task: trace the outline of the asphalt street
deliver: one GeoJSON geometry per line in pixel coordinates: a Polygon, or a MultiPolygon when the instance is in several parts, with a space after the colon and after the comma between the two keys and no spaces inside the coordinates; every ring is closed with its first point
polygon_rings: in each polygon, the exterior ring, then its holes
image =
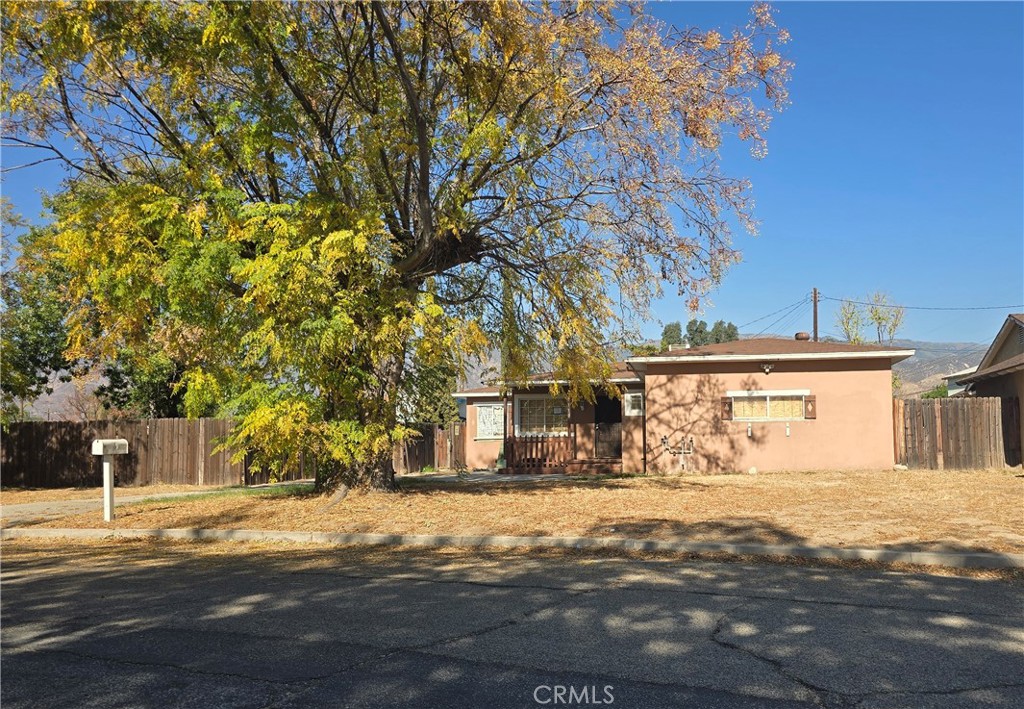
{"type": "Polygon", "coordinates": [[[17,553],[32,544],[18,541],[2,565],[2,702],[4,709],[27,707],[556,707],[565,706],[670,707],[1002,707],[1024,707],[1024,635],[1020,586],[1001,581],[871,571],[728,563],[530,557],[469,553],[457,558],[426,549],[390,553],[384,561],[361,549],[290,549],[194,556],[184,553],[114,563],[97,559],[88,545],[48,546],[44,555],[17,553]]]}

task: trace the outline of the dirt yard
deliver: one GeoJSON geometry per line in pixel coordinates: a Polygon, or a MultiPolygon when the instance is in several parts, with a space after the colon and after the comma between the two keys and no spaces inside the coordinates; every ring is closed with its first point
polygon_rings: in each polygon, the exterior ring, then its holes
{"type": "Polygon", "coordinates": [[[482,483],[406,482],[400,493],[354,492],[328,512],[320,511],[326,499],[297,490],[290,496],[233,495],[151,502],[120,507],[115,524],[106,526],[99,511],[49,521],[46,526],[153,528],[197,527],[391,533],[537,535],[576,535],[694,541],[715,541],[946,550],[969,549],[1024,553],[1024,475],[1019,471],[922,471],[778,473],[754,475],[592,479],[482,483]]]}

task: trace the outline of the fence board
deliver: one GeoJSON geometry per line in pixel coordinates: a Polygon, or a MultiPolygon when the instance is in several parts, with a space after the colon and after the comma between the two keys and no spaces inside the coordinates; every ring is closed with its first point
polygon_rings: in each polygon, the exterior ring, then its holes
{"type": "MultiPolygon", "coordinates": [[[[97,438],[125,438],[129,443],[129,454],[115,460],[115,477],[119,486],[137,486],[160,484],[228,485],[243,482],[245,470],[243,463],[231,463],[231,451],[213,452],[232,425],[229,420],[207,419],[150,419],[141,421],[37,422],[11,423],[4,433],[0,447],[0,474],[4,485],[37,487],[98,486],[102,483],[100,460],[90,454],[91,441],[97,438]]],[[[294,479],[302,470],[291,471],[284,479],[294,479]]]]}
{"type": "Polygon", "coordinates": [[[949,469],[971,469],[992,468],[1020,464],[1020,451],[1019,400],[992,398],[956,398],[936,400],[907,400],[894,402],[894,436],[895,460],[912,468],[949,469]]]}

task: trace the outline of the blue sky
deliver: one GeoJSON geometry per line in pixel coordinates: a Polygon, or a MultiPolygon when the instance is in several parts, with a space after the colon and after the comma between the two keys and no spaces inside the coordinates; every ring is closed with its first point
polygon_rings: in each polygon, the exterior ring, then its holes
{"type": "MultiPolygon", "coordinates": [[[[701,318],[743,324],[798,301],[816,286],[825,296],[854,299],[880,289],[890,294],[892,302],[924,307],[973,307],[1024,304],[1024,5],[1017,3],[776,3],[778,23],[793,35],[785,54],[796,63],[791,84],[791,106],[775,120],[768,134],[769,157],[752,161],[747,150],[733,146],[722,151],[726,173],[752,179],[760,230],[756,239],[739,232],[735,240],[745,261],[730,271],[701,318]]],[[[908,311],[902,336],[925,340],[989,342],[1008,311],[908,311]]],[[[749,3],[662,3],[649,6],[654,14],[675,25],[728,29],[746,21],[749,3]]],[[[654,315],[662,321],[689,319],[681,298],[667,297],[654,306],[654,315]]],[[[812,327],[809,306],[782,323],[787,334],[812,327]]],[[[823,301],[819,315],[821,332],[834,332],[835,302],[823,301]]],[[[755,333],[778,318],[772,317],[750,326],[744,332],[755,333]]],[[[652,322],[644,332],[657,337],[661,326],[652,322]]]]}
{"type": "MultiPolygon", "coordinates": [[[[726,174],[749,177],[754,185],[759,237],[735,236],[745,261],[730,271],[701,317],[711,322],[721,318],[741,326],[801,300],[816,286],[828,298],[857,298],[882,289],[898,304],[928,307],[976,307],[1024,304],[1024,5],[1017,3],[777,3],[777,19],[794,37],[785,52],[796,64],[791,87],[792,105],[776,119],[768,134],[769,156],[760,162],[752,159],[745,147],[731,143],[722,150],[726,174]]],[[[914,340],[990,342],[1008,311],[909,311],[901,335],[914,340]]],[[[676,25],[727,30],[748,20],[749,2],[726,3],[655,3],[650,12],[676,25]]],[[[2,190],[26,217],[39,214],[39,189],[55,190],[62,172],[47,164],[7,175],[2,190]]],[[[742,328],[746,335],[768,330],[785,334],[811,328],[810,307],[803,306],[742,328]]],[[[656,319],[644,328],[645,335],[658,337],[663,322],[690,318],[682,299],[669,295],[652,306],[656,319]]],[[[820,310],[821,333],[834,333],[835,301],[824,300],[820,310]]]]}

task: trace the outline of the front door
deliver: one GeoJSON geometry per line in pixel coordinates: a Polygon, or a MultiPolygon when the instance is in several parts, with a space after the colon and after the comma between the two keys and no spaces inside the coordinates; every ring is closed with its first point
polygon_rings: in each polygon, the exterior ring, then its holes
{"type": "Polygon", "coordinates": [[[622,435],[621,431],[622,411],[622,404],[620,400],[605,396],[598,396],[595,405],[595,457],[602,458],[622,458],[622,435]]]}

